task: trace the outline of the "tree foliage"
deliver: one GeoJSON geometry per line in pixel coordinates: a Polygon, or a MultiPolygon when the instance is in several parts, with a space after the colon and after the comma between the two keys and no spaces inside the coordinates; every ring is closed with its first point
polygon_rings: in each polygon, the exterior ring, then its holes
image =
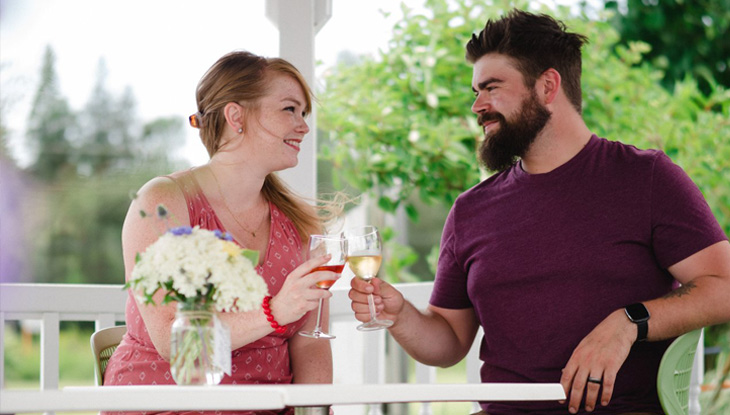
{"type": "Polygon", "coordinates": [[[115,97],[107,88],[106,83],[108,72],[105,61],[101,59],[98,66],[96,83],[79,121],[77,139],[78,150],[76,163],[80,171],[88,175],[93,174],[105,173],[115,168],[131,164],[133,159],[134,139],[133,134],[135,101],[131,91],[127,90],[120,98],[115,97]]]}
{"type": "Polygon", "coordinates": [[[621,43],[625,45],[632,41],[641,41],[650,45],[652,49],[645,54],[645,58],[664,71],[663,84],[671,90],[675,82],[684,80],[687,76],[697,79],[701,89],[706,93],[710,92],[715,81],[730,89],[730,0],[626,0],[626,10],[620,10],[618,2],[614,0],[609,0],[604,3],[608,9],[617,11],[611,21],[621,36],[621,43]]]}
{"type": "Polygon", "coordinates": [[[26,135],[31,148],[35,150],[36,156],[31,168],[34,175],[44,181],[51,181],[64,172],[69,172],[72,167],[70,158],[71,152],[71,145],[68,135],[75,122],[73,114],[66,99],[61,96],[55,69],[55,54],[51,48],[47,47],[44,55],[41,72],[40,83],[34,98],[30,115],[28,121],[28,127],[26,135]]]}

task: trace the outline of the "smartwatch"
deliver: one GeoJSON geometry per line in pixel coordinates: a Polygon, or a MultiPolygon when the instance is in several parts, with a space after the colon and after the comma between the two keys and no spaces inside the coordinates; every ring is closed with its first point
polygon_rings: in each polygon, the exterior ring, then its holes
{"type": "Polygon", "coordinates": [[[650,314],[647,308],[641,303],[635,303],[625,307],[625,312],[630,321],[637,325],[637,342],[645,341],[648,333],[648,321],[650,317],[650,314]]]}

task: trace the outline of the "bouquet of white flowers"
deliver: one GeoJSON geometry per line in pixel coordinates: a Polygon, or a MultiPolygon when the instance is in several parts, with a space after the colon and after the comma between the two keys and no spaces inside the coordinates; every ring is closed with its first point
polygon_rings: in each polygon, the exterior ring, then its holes
{"type": "Polygon", "coordinates": [[[137,254],[136,263],[129,281],[126,286],[140,292],[144,297],[144,303],[154,304],[153,295],[160,289],[167,291],[162,304],[174,301],[191,306],[213,306],[218,311],[248,311],[260,306],[263,299],[268,293],[267,285],[254,268],[258,260],[258,252],[242,248],[232,241],[229,235],[196,227],[175,227],[164,234],[141,254],[137,254]]]}
{"type": "Polygon", "coordinates": [[[171,374],[178,384],[218,384],[225,373],[231,374],[231,346],[229,330],[217,317],[214,311],[223,312],[251,311],[260,306],[268,291],[265,281],[256,272],[255,265],[258,261],[258,252],[240,248],[228,234],[189,226],[170,229],[142,253],[137,255],[135,267],[125,288],[132,288],[145,304],[154,304],[153,295],[161,289],[165,292],[162,305],[173,301],[178,302],[178,312],[172,327],[170,361],[171,374]]]}

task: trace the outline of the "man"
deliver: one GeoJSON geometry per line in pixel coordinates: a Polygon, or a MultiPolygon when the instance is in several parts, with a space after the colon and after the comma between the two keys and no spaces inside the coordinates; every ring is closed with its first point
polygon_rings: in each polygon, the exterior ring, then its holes
{"type": "Polygon", "coordinates": [[[485,329],[480,351],[482,382],[561,382],[568,398],[566,402],[482,402],[484,414],[593,412],[600,413],[662,413],[655,386],[659,360],[672,338],[693,329],[730,320],[730,245],[699,191],[686,174],[660,151],[644,150],[594,136],[581,118],[581,47],[586,37],[568,32],[563,24],[548,16],[513,11],[498,21],[488,21],[483,31],[467,43],[467,58],[473,65],[474,112],[486,135],[479,156],[488,169],[498,172],[460,196],[451,209],[443,231],[438,269],[429,308],[420,312],[391,285],[376,279],[372,285],[353,278],[350,296],[357,319],[369,320],[366,293],[374,292],[380,317],[395,321],[389,331],[411,356],[427,365],[450,366],[464,358],[480,325],[485,329]],[[683,286],[671,291],[675,280],[683,286]]]}

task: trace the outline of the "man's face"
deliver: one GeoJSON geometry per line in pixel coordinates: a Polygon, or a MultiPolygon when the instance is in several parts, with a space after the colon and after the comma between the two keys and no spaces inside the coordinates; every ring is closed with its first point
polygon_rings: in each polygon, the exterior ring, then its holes
{"type": "Polygon", "coordinates": [[[539,101],[534,89],[527,88],[520,73],[509,58],[498,54],[488,54],[478,60],[474,65],[472,88],[477,96],[471,110],[478,115],[478,121],[484,130],[485,138],[479,150],[480,159],[490,171],[504,171],[526,154],[534,140],[550,119],[551,113],[539,101]]]}

